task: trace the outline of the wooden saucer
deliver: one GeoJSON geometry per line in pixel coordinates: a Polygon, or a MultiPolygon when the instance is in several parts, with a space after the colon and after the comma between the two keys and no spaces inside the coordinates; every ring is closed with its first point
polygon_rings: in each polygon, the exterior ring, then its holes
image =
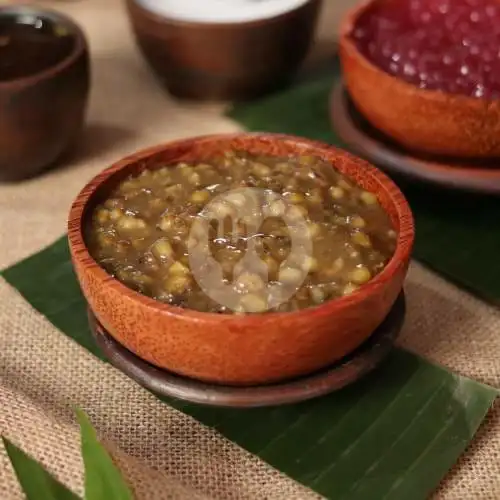
{"type": "Polygon", "coordinates": [[[405,298],[402,292],[387,317],[366,342],[350,355],[327,369],[301,378],[272,385],[245,387],[224,386],[206,383],[183,377],[154,366],[136,356],[112,338],[99,323],[89,308],[88,313],[90,328],[98,345],[112,364],[144,387],[160,395],[206,405],[229,407],[257,407],[289,404],[321,396],[347,386],[374,369],[389,353],[402,327],[405,314],[405,298]]]}
{"type": "MultiPolygon", "coordinates": [[[[426,155],[415,154],[404,149],[385,136],[371,125],[367,121],[354,106],[341,81],[334,88],[331,96],[330,109],[332,124],[340,139],[354,152],[375,164],[390,174],[400,175],[449,188],[482,193],[500,194],[500,160],[482,161],[439,158],[426,155]]],[[[411,119],[411,117],[401,117],[401,119],[411,119]]]]}

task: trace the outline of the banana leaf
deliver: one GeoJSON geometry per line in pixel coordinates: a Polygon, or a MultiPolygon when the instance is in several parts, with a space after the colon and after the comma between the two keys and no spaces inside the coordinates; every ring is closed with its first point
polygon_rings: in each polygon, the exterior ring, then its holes
{"type": "MultiPolygon", "coordinates": [[[[396,349],[386,362],[371,375],[343,390],[315,400],[288,406],[244,410],[204,407],[171,399],[163,401],[196,418],[296,480],[330,499],[392,499],[419,500],[427,498],[469,443],[498,393],[495,389],[449,372],[401,349],[396,349]]],[[[66,238],[62,238],[50,247],[4,271],[3,276],[12,285],[40,312],[65,334],[102,359],[102,355],[93,342],[86,320],[86,305],[72,270],[66,238]]]]}
{"type": "MultiPolygon", "coordinates": [[[[77,408],[76,413],[80,425],[82,454],[85,471],[85,500],[133,500],[132,493],[107,451],[99,441],[90,421],[85,413],[77,408]]],[[[15,445],[5,438],[2,438],[7,453],[27,500],[79,500],[79,497],[57,480],[40,464],[15,445]]]]}
{"type": "Polygon", "coordinates": [[[2,438],[3,443],[13,468],[27,500],[79,500],[79,497],[52,476],[45,468],[6,438],[2,438]]]}
{"type": "Polygon", "coordinates": [[[86,414],[80,410],[76,411],[81,431],[81,447],[85,470],[85,500],[133,500],[133,496],[131,491],[106,449],[99,441],[90,421],[86,414]]]}

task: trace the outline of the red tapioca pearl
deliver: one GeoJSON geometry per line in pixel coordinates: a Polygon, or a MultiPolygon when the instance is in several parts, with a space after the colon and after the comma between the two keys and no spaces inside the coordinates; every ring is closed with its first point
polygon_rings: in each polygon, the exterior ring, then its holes
{"type": "Polygon", "coordinates": [[[366,12],[359,21],[353,36],[362,52],[385,71],[423,88],[438,88],[446,91],[480,97],[486,97],[500,94],[500,83],[489,76],[495,73],[500,75],[500,4],[494,0],[382,0],[366,12]]]}
{"type": "Polygon", "coordinates": [[[485,88],[483,84],[476,84],[474,88],[472,93],[474,97],[480,98],[484,98],[485,96],[485,88]]]}

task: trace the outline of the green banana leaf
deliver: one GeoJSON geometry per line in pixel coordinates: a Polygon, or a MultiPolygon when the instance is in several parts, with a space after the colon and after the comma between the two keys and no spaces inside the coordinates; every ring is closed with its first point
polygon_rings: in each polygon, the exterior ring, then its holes
{"type": "Polygon", "coordinates": [[[90,421],[85,413],[80,410],[76,410],[77,416],[81,431],[81,447],[85,470],[85,500],[133,500],[133,496],[131,491],[105,448],[99,441],[90,421]]]}
{"type": "MultiPolygon", "coordinates": [[[[85,470],[85,500],[133,500],[133,496],[128,486],[105,448],[99,441],[90,421],[84,412],[77,408],[76,413],[80,427],[82,456],[85,470]]],[[[17,477],[26,496],[27,500],[79,500],[78,496],[58,481],[37,462],[8,440],[2,437],[6,450],[17,477]]]]}
{"type": "MultiPolygon", "coordinates": [[[[330,499],[367,500],[391,499],[420,500],[427,498],[469,443],[498,393],[495,389],[449,372],[401,349],[396,349],[386,362],[371,375],[345,389],[322,398],[289,406],[243,410],[205,407],[170,399],[164,401],[216,429],[229,439],[258,456],[286,474],[330,499]]],[[[98,357],[103,358],[93,341],[87,324],[85,304],[71,266],[67,242],[64,237],[43,251],[4,271],[3,276],[39,311],[63,332],[98,357]]]]}
{"type": "MultiPolygon", "coordinates": [[[[414,256],[419,260],[464,288],[495,304],[500,306],[500,266],[496,264],[500,249],[500,232],[497,227],[497,222],[500,218],[500,204],[497,197],[475,195],[434,188],[430,185],[419,183],[410,183],[401,178],[394,178],[408,199],[414,213],[416,225],[416,240],[414,256]]],[[[329,97],[335,82],[340,76],[338,61],[332,60],[328,70],[320,72],[311,80],[300,83],[284,91],[257,101],[236,105],[228,112],[229,116],[251,131],[264,131],[297,135],[323,141],[340,147],[347,148],[332,129],[329,114],[329,97]]]]}
{"type": "Polygon", "coordinates": [[[79,497],[54,478],[36,461],[7,439],[2,437],[2,440],[10,460],[19,482],[25,494],[27,500],[79,500],[79,497]]]}

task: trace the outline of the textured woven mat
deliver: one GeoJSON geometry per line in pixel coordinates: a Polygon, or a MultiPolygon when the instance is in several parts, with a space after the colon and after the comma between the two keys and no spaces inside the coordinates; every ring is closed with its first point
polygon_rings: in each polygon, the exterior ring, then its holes
{"type": "MultiPolygon", "coordinates": [[[[168,498],[183,491],[177,481],[214,498],[241,499],[268,498],[297,500],[318,497],[298,484],[280,474],[263,462],[181,412],[167,406],[115,369],[100,361],[62,334],[2,281],[0,285],[0,431],[37,458],[64,483],[81,493],[83,485],[77,426],[72,422],[69,403],[76,404],[87,412],[103,437],[119,446],[121,452],[116,454],[121,464],[125,464],[139,498],[145,499],[168,498]]],[[[20,498],[15,482],[7,467],[4,456],[0,477],[1,500],[20,498]]],[[[194,492],[184,492],[184,498],[196,498],[194,492]]]]}
{"type": "MultiPolygon", "coordinates": [[[[316,498],[314,494],[191,418],[164,405],[111,367],[96,359],[62,334],[29,306],[15,291],[2,282],[0,286],[0,430],[38,458],[65,483],[81,493],[82,475],[76,426],[68,413],[68,405],[78,402],[88,411],[99,430],[112,445],[114,455],[127,472],[140,498],[212,498],[242,498],[301,499],[316,498]]],[[[82,0],[78,2],[40,2],[67,11],[83,25],[89,36],[93,59],[94,83],[87,130],[79,150],[70,164],[21,185],[0,186],[0,267],[5,267],[38,250],[63,233],[68,206],[83,183],[113,160],[138,148],[180,136],[233,131],[240,127],[221,115],[222,107],[217,105],[198,106],[173,102],[157,85],[134,48],[121,4],[118,0],[82,0]]],[[[409,317],[402,341],[404,345],[467,376],[500,387],[499,341],[500,317],[498,312],[441,280],[418,265],[413,265],[409,280],[410,292],[409,317]]],[[[492,411],[469,449],[442,485],[438,497],[448,499],[500,499],[500,411],[492,411]]],[[[7,500],[22,498],[2,449],[0,456],[0,497],[7,500]]],[[[335,33],[328,25],[349,2],[328,1],[321,32],[329,39],[335,33]]]]}
{"type": "MultiPolygon", "coordinates": [[[[442,478],[456,462],[480,425],[498,391],[452,374],[398,348],[377,371],[358,383],[333,394],[300,404],[281,407],[242,410],[205,407],[165,398],[164,402],[199,420],[291,477],[329,498],[345,498],[365,500],[367,490],[376,498],[420,500],[436,489],[442,478]]],[[[85,303],[72,269],[67,241],[64,237],[43,251],[4,271],[3,275],[37,311],[43,314],[56,327],[99,358],[105,360],[89,332],[85,303]]],[[[413,289],[409,283],[405,290],[413,304],[413,289]]],[[[416,294],[417,305],[421,302],[416,294]]]]}

